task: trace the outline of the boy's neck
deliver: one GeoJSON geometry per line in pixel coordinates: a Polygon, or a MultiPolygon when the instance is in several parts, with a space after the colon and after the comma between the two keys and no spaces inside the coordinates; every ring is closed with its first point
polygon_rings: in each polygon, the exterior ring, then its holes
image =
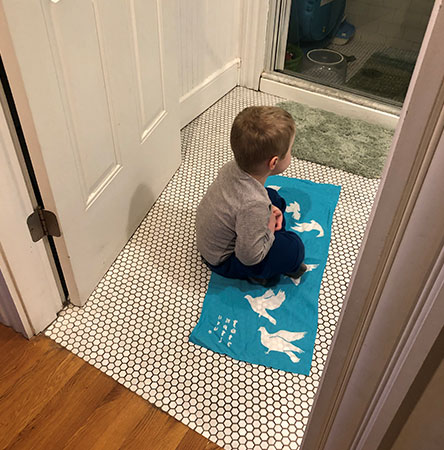
{"type": "Polygon", "coordinates": [[[262,167],[261,173],[253,173],[249,171],[244,171],[249,175],[258,181],[263,185],[264,185],[269,175],[273,174],[272,173],[270,170],[269,171],[265,165],[264,167],[262,167]]]}
{"type": "Polygon", "coordinates": [[[250,172],[250,175],[258,181],[263,185],[264,185],[269,175],[268,173],[263,175],[259,175],[251,174],[250,172]]]}

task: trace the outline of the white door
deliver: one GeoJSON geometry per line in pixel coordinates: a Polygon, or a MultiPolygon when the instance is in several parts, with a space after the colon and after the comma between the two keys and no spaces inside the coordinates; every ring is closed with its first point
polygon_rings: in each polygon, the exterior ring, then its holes
{"type": "Polygon", "coordinates": [[[83,304],[155,201],[180,163],[177,69],[174,2],[153,0],[3,0],[3,6],[29,109],[32,125],[23,116],[23,125],[46,207],[56,212],[63,237],[55,239],[72,302],[83,304]]]}

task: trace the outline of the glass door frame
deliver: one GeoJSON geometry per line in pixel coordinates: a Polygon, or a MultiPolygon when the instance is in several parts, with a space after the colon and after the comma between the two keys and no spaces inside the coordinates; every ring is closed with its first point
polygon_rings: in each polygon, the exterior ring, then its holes
{"type": "Polygon", "coordinates": [[[349,87],[330,84],[300,73],[286,71],[284,65],[290,18],[291,5],[293,0],[269,0],[264,67],[265,72],[282,76],[283,81],[296,85],[300,84],[302,88],[306,89],[310,86],[316,90],[325,90],[327,94],[329,90],[343,93],[343,96],[346,100],[367,106],[371,105],[376,109],[396,114],[400,112],[402,105],[398,102],[387,99],[349,87]]]}

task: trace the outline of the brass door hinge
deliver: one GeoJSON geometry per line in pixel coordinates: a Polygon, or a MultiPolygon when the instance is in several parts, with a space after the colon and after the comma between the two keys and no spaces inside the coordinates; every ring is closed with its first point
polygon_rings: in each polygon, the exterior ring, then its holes
{"type": "Polygon", "coordinates": [[[53,236],[57,237],[61,236],[60,230],[57,219],[56,215],[50,211],[38,207],[27,219],[27,224],[33,241],[36,242],[43,238],[45,236],[53,236]]]}

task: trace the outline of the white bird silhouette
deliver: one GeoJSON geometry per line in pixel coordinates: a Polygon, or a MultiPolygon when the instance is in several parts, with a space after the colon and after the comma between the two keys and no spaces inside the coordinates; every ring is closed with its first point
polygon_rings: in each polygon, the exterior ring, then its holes
{"type": "MultiPolygon", "coordinates": [[[[306,264],[307,268],[306,272],[312,271],[318,267],[320,265],[318,264],[306,264]]],[[[290,278],[297,287],[300,284],[302,276],[296,279],[291,277],[287,277],[290,278]]]]}
{"type": "Polygon", "coordinates": [[[299,340],[305,337],[306,332],[292,332],[284,330],[281,330],[275,333],[268,333],[265,327],[261,327],[257,330],[259,330],[261,334],[261,343],[269,350],[265,353],[267,354],[271,351],[283,352],[290,358],[292,362],[296,363],[301,360],[294,353],[303,353],[304,351],[290,342],[294,341],[299,340]]]}
{"type": "Polygon", "coordinates": [[[302,232],[315,230],[319,231],[319,234],[315,237],[323,237],[324,235],[324,231],[320,224],[315,221],[316,220],[311,220],[310,223],[299,223],[292,227],[295,231],[302,232]]]}
{"type": "Polygon", "coordinates": [[[301,216],[300,211],[300,206],[297,202],[293,202],[289,204],[291,205],[287,205],[286,212],[291,213],[293,214],[293,218],[296,220],[299,220],[301,216]]]}
{"type": "Polygon", "coordinates": [[[272,324],[276,325],[276,320],[271,316],[270,316],[266,310],[274,310],[280,307],[284,301],[286,297],[285,292],[281,290],[275,295],[272,289],[268,289],[262,296],[253,298],[249,295],[245,295],[245,297],[248,301],[251,307],[260,317],[264,317],[268,319],[272,324]]]}
{"type": "Polygon", "coordinates": [[[279,186],[274,185],[270,185],[266,187],[273,189],[277,191],[279,191],[280,188],[281,190],[281,187],[279,186]]]}

